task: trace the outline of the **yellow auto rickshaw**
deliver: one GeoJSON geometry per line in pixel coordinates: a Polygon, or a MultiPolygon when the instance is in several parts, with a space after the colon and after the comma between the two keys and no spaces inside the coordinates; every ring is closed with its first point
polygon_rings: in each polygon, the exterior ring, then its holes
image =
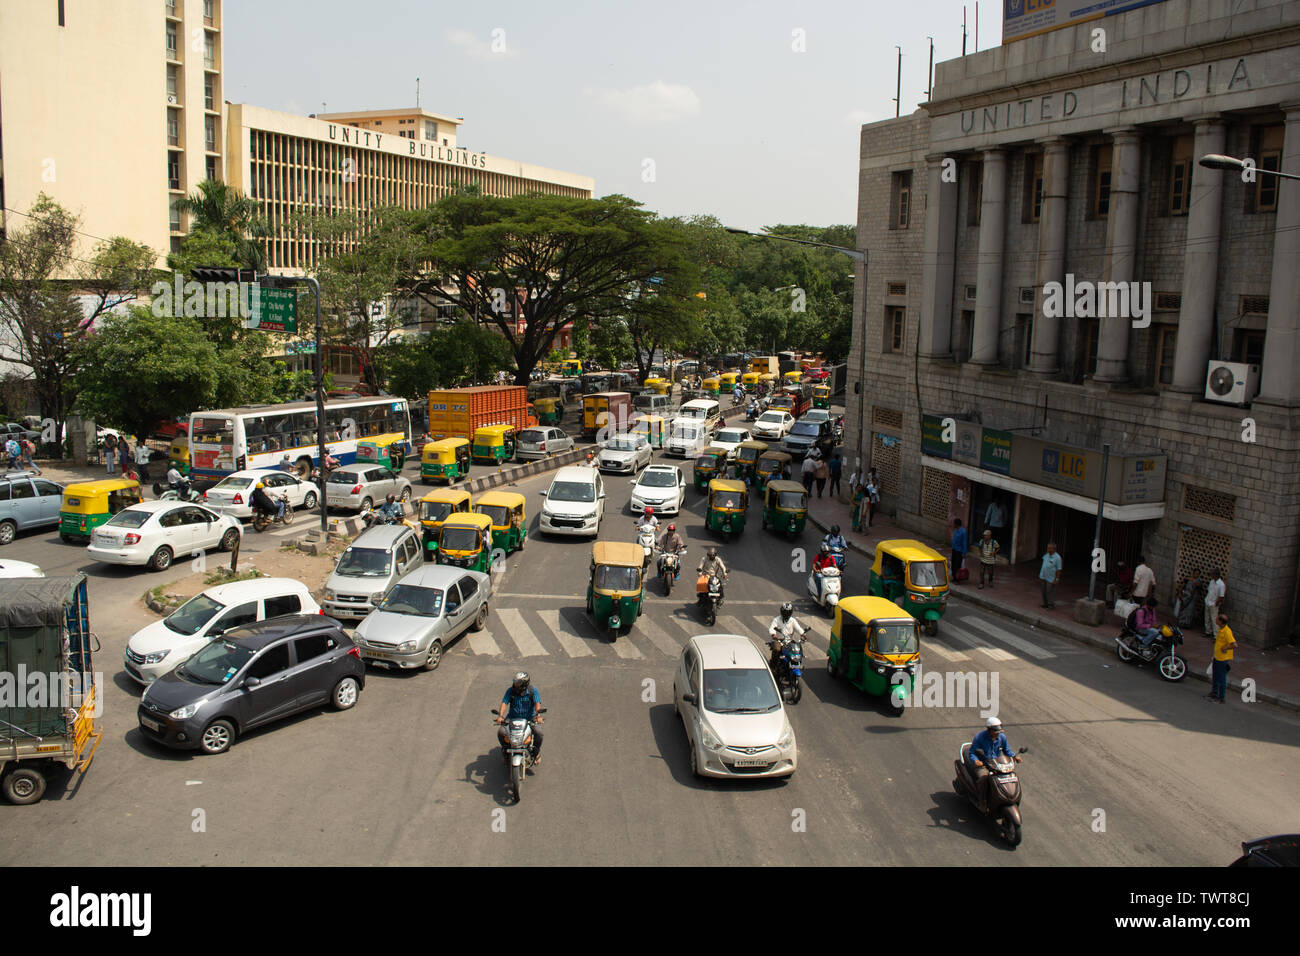
{"type": "Polygon", "coordinates": [[[421,470],[421,480],[425,483],[436,482],[450,484],[467,475],[471,465],[471,452],[470,443],[464,438],[448,438],[425,444],[422,451],[421,470]]]}
{"type": "Polygon", "coordinates": [[[513,459],[516,449],[516,434],[514,426],[498,424],[478,428],[473,435],[471,455],[473,462],[477,464],[499,464],[513,459]]]}
{"type": "Polygon", "coordinates": [[[63,542],[88,544],[94,529],[122,510],[143,500],[141,488],[137,481],[129,479],[106,479],[66,485],[63,491],[60,514],[59,533],[63,542]]]}
{"type": "Polygon", "coordinates": [[[190,466],[189,441],[186,435],[178,435],[170,440],[168,452],[168,459],[169,467],[175,468],[180,474],[188,476],[190,472],[190,466]]]}
{"type": "Polygon", "coordinates": [[[756,386],[760,378],[760,373],[754,372],[745,372],[741,377],[741,383],[747,391],[751,392],[756,386]]]}
{"type": "Polygon", "coordinates": [[[709,446],[699,453],[695,460],[693,470],[693,482],[697,491],[705,492],[712,481],[719,477],[725,477],[725,469],[727,457],[727,449],[717,446],[709,446]]]}
{"type": "Polygon", "coordinates": [[[761,525],[764,529],[769,528],[792,535],[800,534],[805,527],[807,515],[807,491],[799,482],[781,479],[772,479],[765,484],[761,525]]]}
{"type": "Polygon", "coordinates": [[[508,554],[514,551],[523,549],[527,533],[524,496],[513,492],[497,491],[489,491],[479,496],[474,505],[474,510],[491,518],[494,547],[501,548],[508,554]]]}
{"type": "Polygon", "coordinates": [[[472,495],[466,490],[449,488],[430,492],[419,500],[418,514],[422,530],[422,539],[426,560],[432,560],[436,555],[440,530],[446,519],[454,514],[470,513],[472,509],[472,495]]]}
{"type": "Polygon", "coordinates": [[[720,391],[720,378],[715,376],[703,380],[702,386],[703,390],[708,397],[715,400],[718,399],[720,391]]]}
{"type": "Polygon", "coordinates": [[[764,385],[769,392],[777,388],[778,376],[774,373],[769,372],[760,374],[759,378],[759,382],[764,385]]]}
{"type": "Polygon", "coordinates": [[[582,361],[574,359],[563,360],[562,367],[562,376],[567,378],[572,377],[578,377],[582,375],[583,369],[582,361]]]}
{"type": "Polygon", "coordinates": [[[734,390],[738,377],[738,372],[729,371],[723,373],[719,376],[720,388],[724,389],[729,392],[734,390]]]}
{"type": "Polygon", "coordinates": [[[747,487],[743,482],[729,479],[714,479],[709,483],[708,492],[709,496],[705,527],[733,538],[743,532],[748,495],[747,487]]]}
{"type": "Polygon", "coordinates": [[[824,409],[829,410],[831,406],[831,391],[829,385],[815,385],[813,388],[813,407],[819,409],[824,409]]]}
{"type": "Polygon", "coordinates": [[[791,385],[798,385],[801,381],[804,372],[798,370],[792,370],[784,373],[783,378],[783,383],[788,386],[791,385]]]}
{"type": "Polygon", "coordinates": [[[672,386],[670,382],[665,379],[657,377],[650,377],[645,380],[644,387],[660,395],[669,395],[672,386]]]}
{"type": "Polygon", "coordinates": [[[357,441],[356,452],[356,459],[358,463],[384,466],[396,472],[400,472],[405,463],[407,451],[407,442],[404,433],[388,433],[357,441]]]}
{"type": "Polygon", "coordinates": [[[612,640],[621,632],[627,634],[642,611],[644,552],[640,546],[633,542],[598,541],[593,544],[586,607],[598,627],[607,629],[612,640]]]}
{"type": "Polygon", "coordinates": [[[877,543],[869,581],[869,594],[894,602],[923,624],[928,635],[936,635],[938,623],[946,609],[948,590],[948,572],[946,560],[942,555],[920,542],[912,539],[888,539],[877,543]]]}
{"type": "Polygon", "coordinates": [[[762,454],[770,449],[766,442],[751,440],[740,443],[737,447],[732,463],[733,477],[739,481],[748,481],[752,476],[758,461],[762,454]]]}
{"type": "Polygon", "coordinates": [[[539,425],[559,425],[563,415],[563,408],[559,400],[553,397],[537,398],[533,403],[534,409],[539,425]]]}
{"type": "Polygon", "coordinates": [[[445,519],[439,533],[437,552],[437,563],[479,571],[483,573],[490,573],[492,545],[491,517],[480,513],[455,513],[445,519]]]}
{"type": "Polygon", "coordinates": [[[770,480],[791,479],[791,471],[792,455],[772,448],[760,454],[753,473],[755,489],[761,492],[770,480]]]}
{"type": "Polygon", "coordinates": [[[912,694],[916,672],[920,666],[920,639],[918,622],[891,602],[879,597],[858,596],[842,598],[836,606],[828,653],[828,670],[832,677],[845,677],[862,691],[877,695],[888,695],[891,706],[900,712],[912,694]]]}
{"type": "Polygon", "coordinates": [[[647,443],[653,448],[663,448],[669,430],[667,420],[661,416],[641,414],[632,418],[629,424],[630,433],[644,436],[647,443]]]}

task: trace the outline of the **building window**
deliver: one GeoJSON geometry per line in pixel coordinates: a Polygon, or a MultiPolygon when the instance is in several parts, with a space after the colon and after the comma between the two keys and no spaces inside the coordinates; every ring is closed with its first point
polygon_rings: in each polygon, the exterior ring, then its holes
{"type": "Polygon", "coordinates": [[[912,171],[906,171],[893,173],[893,214],[891,218],[891,229],[908,229],[910,219],[910,195],[912,184],[912,171]]]}
{"type": "Polygon", "coordinates": [[[1107,218],[1109,210],[1109,204],[1112,175],[1112,148],[1108,146],[1098,147],[1094,150],[1095,162],[1095,173],[1093,183],[1094,202],[1093,207],[1093,218],[1107,218]]]}
{"type": "Polygon", "coordinates": [[[179,75],[178,68],[174,65],[169,64],[166,68],[166,90],[168,98],[168,102],[174,104],[178,102],[179,94],[179,75]]]}
{"type": "Polygon", "coordinates": [[[904,344],[904,329],[905,309],[901,307],[890,306],[885,309],[884,346],[884,352],[902,353],[904,344]]]}
{"type": "Polygon", "coordinates": [[[1016,329],[1016,341],[1017,347],[1016,356],[1019,361],[1011,367],[1027,368],[1031,365],[1032,353],[1032,340],[1033,318],[1032,314],[1021,313],[1016,315],[1015,323],[1016,329]]]}
{"type": "Polygon", "coordinates": [[[1043,192],[1043,156],[1040,152],[1025,155],[1025,175],[1022,222],[1029,223],[1040,221],[1043,192]]]}
{"type": "Polygon", "coordinates": [[[1179,137],[1173,141],[1168,200],[1169,215],[1186,215],[1188,212],[1193,164],[1193,138],[1189,136],[1179,137]]]}
{"type": "Polygon", "coordinates": [[[205,33],[204,42],[204,64],[207,69],[215,69],[215,45],[213,36],[209,33],[205,33]]]}
{"type": "Polygon", "coordinates": [[[181,214],[173,202],[169,207],[170,212],[169,217],[169,222],[170,230],[178,233],[181,229],[181,214]]]}
{"type": "Polygon", "coordinates": [[[1159,386],[1168,386],[1173,383],[1177,336],[1177,326],[1171,325],[1160,325],[1158,335],[1156,356],[1157,360],[1156,381],[1159,386]]]}
{"type": "Polygon", "coordinates": [[[1234,334],[1232,355],[1233,361],[1256,365],[1262,365],[1262,356],[1265,340],[1265,331],[1257,330],[1237,329],[1234,334]]]}
{"type": "Polygon", "coordinates": [[[180,177],[180,154],[175,152],[168,152],[168,188],[171,190],[178,190],[181,188],[180,177]]]}
{"type": "Polygon", "coordinates": [[[165,0],[165,4],[167,9],[167,15],[172,16],[176,16],[176,0],[165,0]]]}
{"type": "Polygon", "coordinates": [[[166,25],[166,45],[167,59],[172,60],[177,59],[177,30],[173,23],[168,22],[166,25]]]}
{"type": "Polygon", "coordinates": [[[213,24],[215,16],[215,5],[214,0],[204,0],[203,15],[205,23],[209,25],[213,24]]]}
{"type": "Polygon", "coordinates": [[[208,110],[215,110],[215,77],[210,75],[205,75],[204,81],[205,101],[205,108],[208,110]]]}
{"type": "Polygon", "coordinates": [[[205,146],[208,151],[216,151],[217,136],[216,125],[216,117],[212,116],[205,116],[205,146]]]}
{"type": "Polygon", "coordinates": [[[982,185],[983,163],[974,163],[969,166],[967,177],[971,185],[969,192],[967,223],[967,227],[978,227],[981,221],[982,199],[982,185]]]}
{"type": "Polygon", "coordinates": [[[168,109],[167,114],[167,133],[169,146],[179,146],[179,119],[176,111],[168,109]]]}
{"type": "Polygon", "coordinates": [[[217,166],[217,158],[210,156],[206,158],[206,179],[214,181],[219,180],[219,174],[217,166]]]}
{"type": "Polygon", "coordinates": [[[425,132],[425,138],[427,139],[436,141],[437,137],[437,123],[434,121],[426,120],[424,124],[425,132]]]}
{"type": "Polygon", "coordinates": [[[974,310],[962,310],[960,315],[953,343],[953,355],[958,362],[965,363],[970,361],[973,353],[973,340],[974,310]]]}
{"type": "MultiPolygon", "coordinates": [[[[1281,153],[1283,142],[1283,126],[1270,126],[1259,129],[1257,133],[1259,148],[1257,152],[1259,170],[1275,172],[1281,170],[1281,153]]],[[[1277,208],[1278,193],[1280,188],[1280,177],[1266,172],[1260,172],[1256,174],[1255,193],[1255,212],[1275,212],[1277,208]]]]}
{"type": "Polygon", "coordinates": [[[58,26],[63,27],[66,25],[65,20],[65,5],[64,0],[57,0],[57,6],[58,26]]]}
{"type": "Polygon", "coordinates": [[[1100,323],[1097,319],[1085,320],[1082,327],[1084,347],[1083,366],[1084,374],[1090,377],[1095,375],[1096,371],[1099,342],[1100,323]]]}

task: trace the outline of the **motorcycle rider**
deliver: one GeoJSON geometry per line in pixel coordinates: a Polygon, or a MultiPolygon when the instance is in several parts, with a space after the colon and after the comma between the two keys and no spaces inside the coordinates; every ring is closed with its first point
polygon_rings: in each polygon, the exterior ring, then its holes
{"type": "MultiPolygon", "coordinates": [[[[524,719],[529,721],[532,732],[533,742],[531,753],[534,766],[540,765],[540,753],[543,737],[539,725],[543,719],[540,713],[540,691],[532,685],[528,673],[520,671],[515,674],[511,686],[507,689],[500,706],[496,723],[503,726],[507,719],[524,719]]],[[[509,743],[504,725],[498,732],[498,737],[504,752],[509,743]]]]}
{"type": "Polygon", "coordinates": [[[258,481],[252,494],[250,503],[255,510],[267,514],[272,514],[276,518],[281,518],[283,513],[284,500],[277,501],[272,499],[265,489],[263,481],[258,481]]]}
{"type": "Polygon", "coordinates": [[[710,547],[698,567],[698,573],[710,577],[719,576],[725,581],[728,576],[727,568],[717,553],[717,548],[710,547]]]}
{"type": "Polygon", "coordinates": [[[832,558],[838,567],[843,568],[844,553],[847,549],[847,543],[840,531],[839,524],[834,524],[821,543],[832,553],[832,558]]]}
{"type": "Polygon", "coordinates": [[[1144,605],[1135,611],[1134,630],[1138,635],[1142,646],[1146,647],[1161,634],[1155,609],[1157,605],[1156,599],[1149,595],[1145,601],[1144,605]]]}
{"type": "Polygon", "coordinates": [[[653,511],[650,507],[645,507],[642,516],[635,527],[639,534],[648,527],[657,537],[658,525],[658,519],[654,516],[653,511]]]}
{"type": "Polygon", "coordinates": [[[394,494],[391,493],[386,496],[385,503],[378,508],[377,512],[380,517],[389,521],[396,522],[400,521],[402,514],[401,507],[397,502],[394,494]]]}
{"type": "Polygon", "coordinates": [[[685,548],[684,542],[676,530],[675,524],[670,524],[657,544],[661,554],[658,565],[658,572],[662,577],[664,565],[663,555],[670,554],[680,554],[685,548]]]}
{"type": "Polygon", "coordinates": [[[771,658],[771,663],[774,667],[779,660],[782,651],[786,643],[796,634],[801,637],[807,633],[807,629],[793,617],[793,606],[791,602],[786,602],[781,606],[779,614],[774,617],[769,627],[769,639],[772,647],[771,658]]]}
{"type": "Polygon", "coordinates": [[[830,547],[827,543],[823,542],[820,547],[820,551],[813,563],[813,574],[818,587],[819,599],[821,594],[823,577],[822,572],[831,567],[837,567],[835,559],[831,552],[830,547]]]}
{"type": "Polygon", "coordinates": [[[986,722],[985,729],[976,735],[972,741],[968,753],[968,757],[978,793],[981,812],[987,812],[988,802],[989,772],[984,761],[975,756],[975,752],[979,750],[985,754],[985,759],[991,760],[1000,755],[1012,758],[1017,763],[1022,762],[1022,758],[1014,753],[1002,728],[1001,721],[996,717],[990,717],[986,722]]]}
{"type": "Polygon", "coordinates": [[[188,481],[173,464],[167,472],[166,479],[167,485],[169,490],[175,491],[183,495],[185,494],[188,481]]]}

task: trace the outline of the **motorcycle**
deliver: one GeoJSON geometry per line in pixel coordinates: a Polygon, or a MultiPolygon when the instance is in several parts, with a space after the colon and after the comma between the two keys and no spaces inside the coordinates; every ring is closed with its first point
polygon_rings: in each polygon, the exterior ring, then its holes
{"type": "Polygon", "coordinates": [[[839,568],[831,566],[821,571],[814,571],[810,573],[807,582],[808,592],[821,607],[826,608],[832,618],[841,595],[841,572],[839,568]]]}
{"type": "Polygon", "coordinates": [[[1166,637],[1162,627],[1160,635],[1144,647],[1139,635],[1125,623],[1115,640],[1117,657],[1126,663],[1147,663],[1158,660],[1158,670],[1163,679],[1173,682],[1183,679],[1187,672],[1187,661],[1176,653],[1176,647],[1184,642],[1183,634],[1177,626],[1166,626],[1171,633],[1166,637]]]}
{"type": "Polygon", "coordinates": [[[293,516],[293,510],[287,499],[287,494],[282,494],[276,499],[284,504],[283,514],[279,516],[255,507],[253,513],[252,524],[255,531],[262,532],[273,523],[281,523],[287,526],[291,523],[293,516]]]}
{"type": "Polygon", "coordinates": [[[713,626],[716,620],[717,612],[723,601],[723,581],[718,575],[701,575],[697,580],[697,601],[702,612],[706,626],[713,626]]]}
{"type": "Polygon", "coordinates": [[[669,595],[680,574],[680,555],[685,554],[688,549],[684,547],[678,552],[668,552],[660,551],[658,562],[658,572],[664,583],[665,596],[669,595]]]}
{"type": "MultiPolygon", "coordinates": [[[[527,770],[535,764],[532,751],[533,733],[530,719],[507,718],[504,722],[506,730],[506,739],[502,751],[503,761],[510,767],[510,791],[516,802],[521,801],[521,787],[527,770]]],[[[499,720],[499,713],[495,709],[490,712],[499,720]]],[[[545,714],[548,708],[541,708],[538,714],[545,714]]]]}
{"type": "Polygon", "coordinates": [[[189,481],[185,481],[179,486],[174,488],[161,483],[154,483],[153,489],[157,498],[164,501],[175,501],[198,502],[204,500],[201,492],[197,491],[189,481]]]}
{"type": "Polygon", "coordinates": [[[747,407],[746,418],[747,421],[755,421],[761,413],[759,409],[759,403],[756,401],[751,401],[747,407]]]}
{"type": "Polygon", "coordinates": [[[651,558],[657,546],[656,536],[656,532],[654,528],[649,526],[638,526],[637,543],[642,549],[644,554],[643,569],[648,568],[651,558]]]}
{"type": "MultiPolygon", "coordinates": [[[[791,704],[797,704],[802,696],[802,677],[804,656],[803,649],[803,637],[799,635],[792,635],[781,643],[774,663],[769,662],[784,700],[791,704]]],[[[778,642],[775,638],[768,642],[769,647],[776,650],[778,642]]]]}
{"type": "MultiPolygon", "coordinates": [[[[982,808],[979,785],[968,763],[970,742],[962,744],[955,762],[956,776],[953,781],[954,791],[960,796],[966,797],[976,809],[995,820],[1001,837],[1013,848],[1020,844],[1022,837],[1022,822],[1019,806],[1021,799],[1021,790],[1013,759],[998,755],[991,760],[981,751],[974,751],[974,756],[981,760],[989,771],[989,805],[982,808]]],[[[1028,747],[1022,747],[1018,753],[1022,755],[1028,752],[1028,747]]]]}

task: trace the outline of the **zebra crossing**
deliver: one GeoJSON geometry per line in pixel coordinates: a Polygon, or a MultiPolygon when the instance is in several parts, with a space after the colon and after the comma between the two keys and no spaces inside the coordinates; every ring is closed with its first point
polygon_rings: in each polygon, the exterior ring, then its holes
{"type": "MultiPolygon", "coordinates": [[[[732,633],[748,635],[764,651],[773,613],[755,614],[736,609],[734,613],[720,614],[713,627],[706,627],[695,613],[666,615],[649,605],[628,633],[611,642],[578,604],[559,608],[493,608],[484,631],[470,632],[449,651],[475,657],[593,659],[633,661],[676,659],[689,637],[707,633],[732,633]]],[[[955,614],[951,612],[941,621],[936,637],[922,636],[921,659],[953,663],[1006,664],[1013,662],[1045,662],[1073,652],[1063,648],[1050,650],[974,614],[955,614]]],[[[796,614],[808,632],[804,654],[809,663],[826,660],[832,622],[824,615],[796,614]]]]}

